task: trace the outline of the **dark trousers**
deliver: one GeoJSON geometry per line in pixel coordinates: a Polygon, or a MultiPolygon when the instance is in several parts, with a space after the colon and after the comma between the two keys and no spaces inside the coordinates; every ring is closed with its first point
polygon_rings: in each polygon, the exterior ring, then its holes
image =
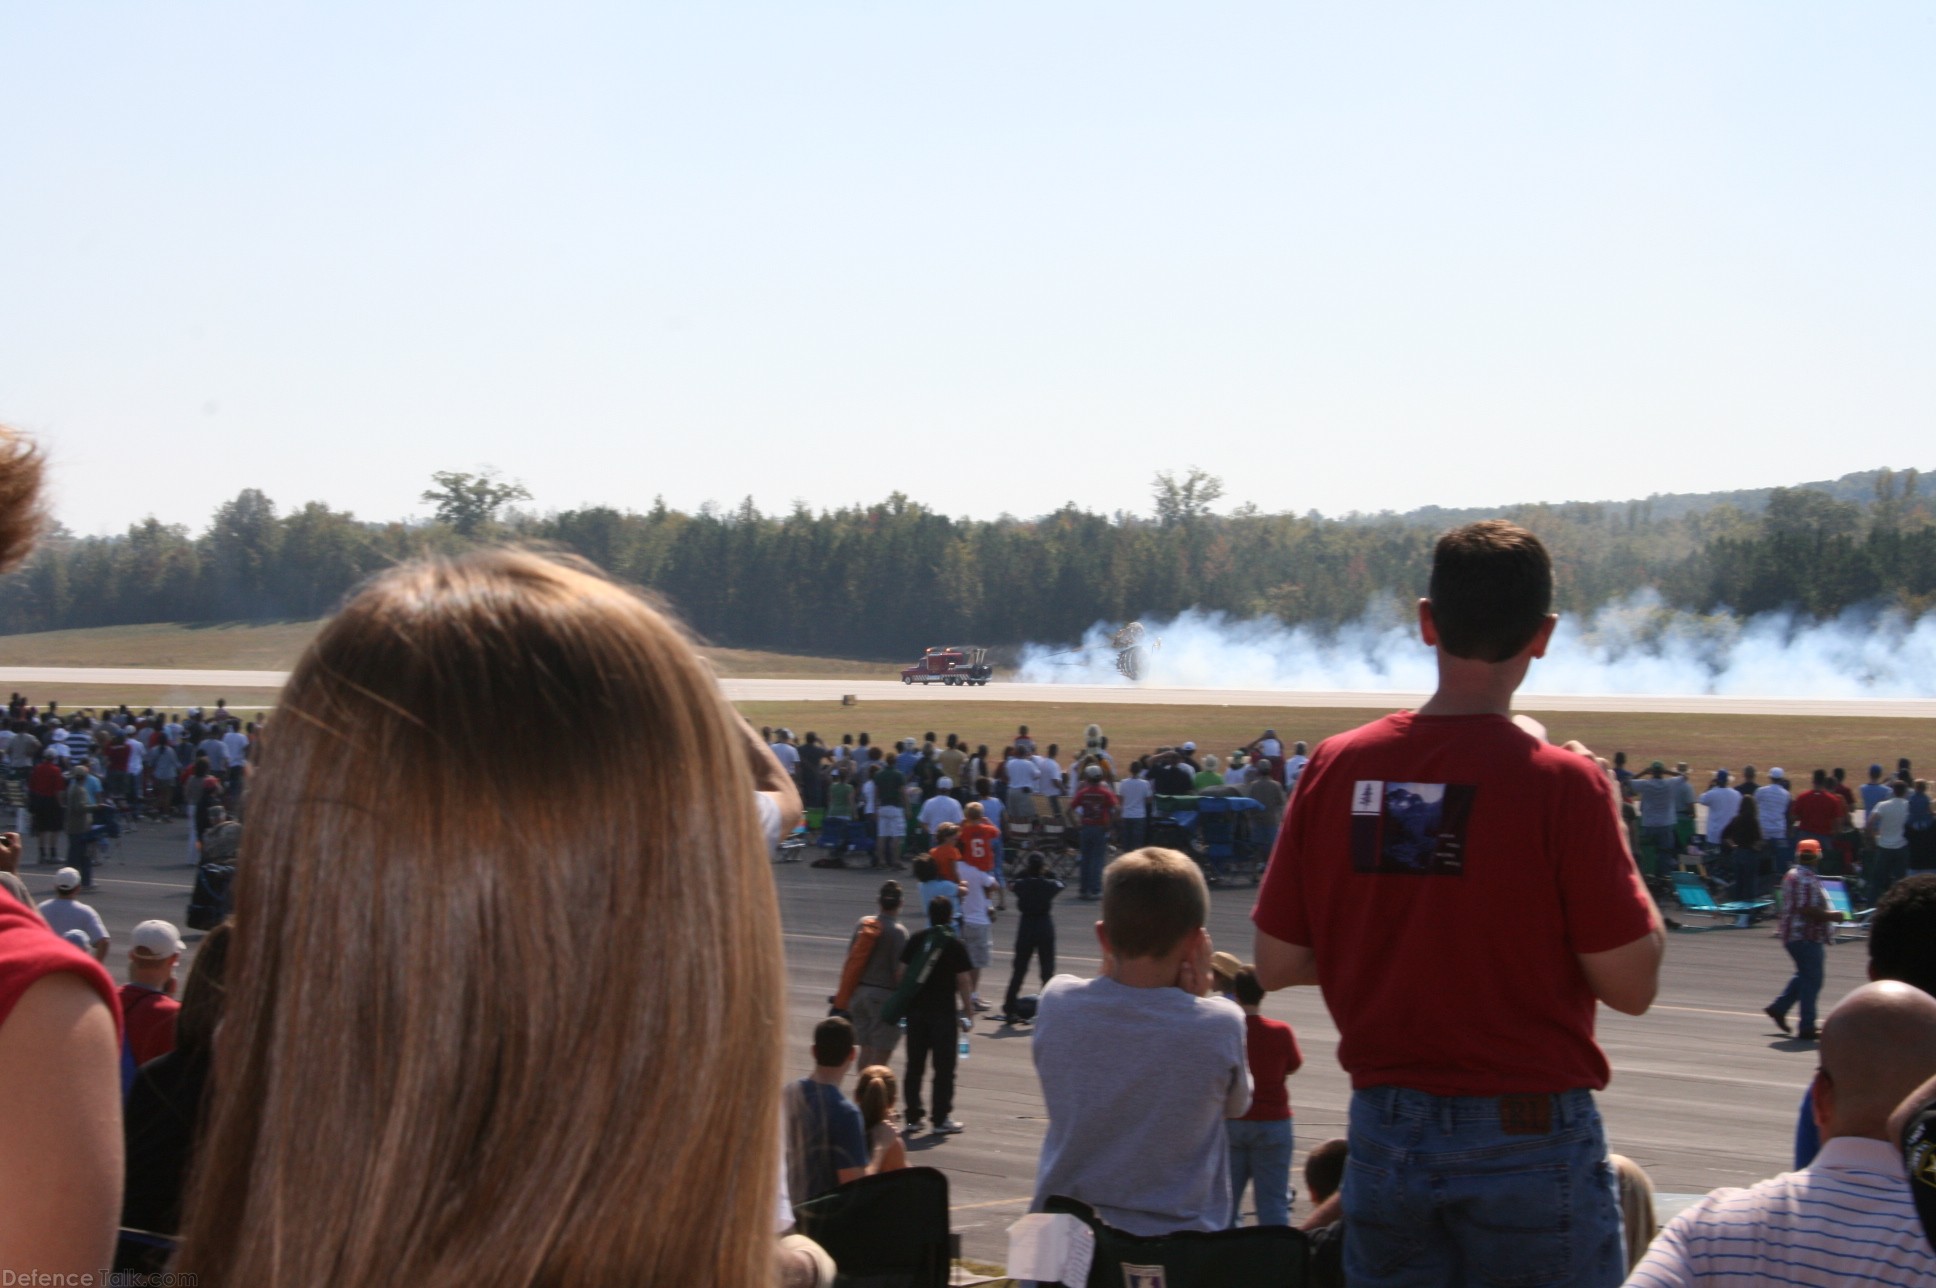
{"type": "Polygon", "coordinates": [[[952,1112],[958,1054],[958,1030],[955,1013],[911,1013],[906,1018],[907,1059],[904,1082],[905,1119],[910,1126],[927,1118],[922,1101],[922,1085],[930,1055],[934,1063],[933,1117],[936,1122],[946,1119],[952,1112]]]}
{"type": "Polygon", "coordinates": [[[1036,956],[1041,981],[1045,985],[1054,973],[1055,957],[1055,926],[1051,916],[1043,914],[1034,916],[1024,915],[1018,925],[1014,949],[1013,971],[1005,995],[1004,1013],[1012,1015],[1025,980],[1031,956],[1036,956]]]}
{"type": "Polygon", "coordinates": [[[69,832],[68,837],[68,864],[79,870],[83,886],[90,888],[93,884],[93,872],[91,836],[88,832],[78,833],[69,832]]]}

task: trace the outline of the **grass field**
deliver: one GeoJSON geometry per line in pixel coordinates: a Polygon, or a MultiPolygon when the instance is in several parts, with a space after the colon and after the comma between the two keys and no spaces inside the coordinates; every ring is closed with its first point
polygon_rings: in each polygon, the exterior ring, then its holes
{"type": "MultiPolygon", "coordinates": [[[[85,629],[0,636],[0,666],[131,667],[174,669],[226,669],[283,671],[290,668],[322,625],[321,621],[191,624],[171,623],[85,629]]],[[[714,647],[701,647],[722,677],[823,678],[896,678],[898,664],[714,647]]],[[[46,697],[87,705],[74,696],[49,692],[46,697]]],[[[112,698],[92,697],[89,702],[124,700],[118,695],[112,698]]],[[[173,696],[158,700],[180,702],[173,696]]]]}
{"type": "MultiPolygon", "coordinates": [[[[864,702],[849,708],[836,703],[741,703],[740,708],[755,725],[784,726],[802,735],[811,729],[827,741],[866,730],[880,743],[933,732],[959,734],[970,743],[999,747],[1026,723],[1038,745],[1059,744],[1065,752],[1082,745],[1087,722],[1100,723],[1114,753],[1133,756],[1187,739],[1222,755],[1273,727],[1284,741],[1312,742],[1373,719],[1375,712],[1281,707],[963,703],[945,707],[916,701],[864,702]]],[[[1892,769],[1899,755],[1936,769],[1936,725],[1928,720],[1602,713],[1543,713],[1529,706],[1556,743],[1577,739],[1605,756],[1624,749],[1636,770],[1657,758],[1670,764],[1685,759],[1696,772],[1752,764],[1763,770],[1779,765],[1793,774],[1843,765],[1859,781],[1872,761],[1892,769]]]]}

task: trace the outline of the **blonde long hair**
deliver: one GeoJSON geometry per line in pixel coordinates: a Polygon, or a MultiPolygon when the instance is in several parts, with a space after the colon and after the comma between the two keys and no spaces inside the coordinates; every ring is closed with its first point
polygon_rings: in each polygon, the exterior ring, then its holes
{"type": "Polygon", "coordinates": [[[547,1284],[767,1286],[773,1278],[784,996],[779,922],[747,765],[726,750],[746,743],[704,662],[665,615],[582,564],[522,552],[496,551],[406,565],[378,577],[320,633],[289,680],[254,779],[239,871],[228,1005],[217,1045],[209,1126],[186,1200],[182,1247],[172,1267],[209,1285],[521,1286],[547,1284]],[[710,777],[689,772],[696,755],[717,767],[710,777]]]}

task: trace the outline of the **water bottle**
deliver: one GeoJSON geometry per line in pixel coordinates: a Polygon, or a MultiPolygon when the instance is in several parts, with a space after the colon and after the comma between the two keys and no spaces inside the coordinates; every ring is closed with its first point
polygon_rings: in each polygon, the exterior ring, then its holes
{"type": "Polygon", "coordinates": [[[958,1056],[960,1060],[966,1060],[970,1058],[970,1039],[965,1033],[960,1039],[958,1045],[958,1056]]]}

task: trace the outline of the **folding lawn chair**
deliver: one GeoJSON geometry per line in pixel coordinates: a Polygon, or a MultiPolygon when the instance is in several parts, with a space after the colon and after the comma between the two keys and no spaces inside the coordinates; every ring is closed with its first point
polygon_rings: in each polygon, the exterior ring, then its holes
{"type": "Polygon", "coordinates": [[[949,1280],[952,1245],[946,1176],[935,1168],[913,1167],[858,1178],[795,1208],[799,1232],[818,1243],[834,1261],[838,1272],[834,1288],[945,1288],[949,1280]]]}
{"type": "Polygon", "coordinates": [[[1717,902],[1701,877],[1692,871],[1680,871],[1670,874],[1673,890],[1683,909],[1690,914],[1721,918],[1732,918],[1737,927],[1749,927],[1760,917],[1771,914],[1775,906],[1773,900],[1717,902]]]}
{"type": "Polygon", "coordinates": [[[1116,1229],[1101,1220],[1087,1204],[1056,1195],[1044,1203],[1045,1212],[1071,1214],[1087,1224],[1095,1235],[1095,1250],[1087,1283],[1062,1288],[1300,1288],[1308,1280],[1309,1246],[1306,1234],[1287,1226],[1254,1226],[1210,1232],[1185,1232],[1156,1236],[1136,1236],[1116,1229]]]}
{"type": "Polygon", "coordinates": [[[1832,926],[1838,937],[1845,933],[1851,937],[1867,935],[1870,929],[1869,920],[1875,912],[1873,908],[1858,912],[1854,909],[1852,899],[1845,879],[1840,877],[1821,877],[1819,881],[1832,911],[1842,913],[1845,920],[1832,926]]]}

